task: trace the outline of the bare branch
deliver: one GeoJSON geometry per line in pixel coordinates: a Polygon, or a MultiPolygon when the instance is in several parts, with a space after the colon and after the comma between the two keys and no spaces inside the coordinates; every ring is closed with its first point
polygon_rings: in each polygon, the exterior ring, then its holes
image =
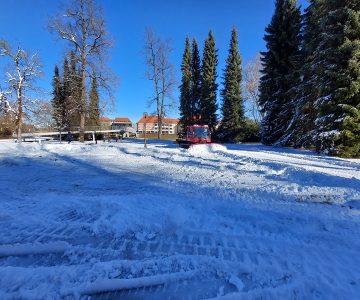
{"type": "Polygon", "coordinates": [[[109,98],[112,98],[112,91],[111,86],[114,81],[110,71],[106,66],[105,59],[107,55],[107,51],[112,45],[111,41],[106,30],[101,8],[95,5],[94,0],[73,0],[70,7],[64,8],[62,13],[51,22],[50,27],[51,31],[55,33],[59,38],[68,42],[71,47],[75,49],[79,65],[81,81],[81,95],[74,105],[77,109],[80,115],[80,139],[82,142],[84,138],[85,116],[87,110],[86,106],[87,92],[86,88],[93,73],[98,79],[99,85],[103,90],[109,94],[109,98]]]}
{"type": "Polygon", "coordinates": [[[6,56],[10,61],[13,68],[6,73],[9,90],[7,94],[14,93],[16,99],[14,105],[11,107],[5,94],[1,92],[0,95],[1,100],[0,101],[8,112],[12,111],[15,119],[18,142],[21,142],[21,130],[25,114],[24,110],[32,111],[36,101],[26,93],[28,91],[37,89],[35,88],[34,83],[37,77],[41,75],[41,66],[37,54],[29,55],[29,53],[20,47],[14,52],[9,45],[4,41],[0,41],[0,50],[1,56],[6,56]]]}
{"type": "Polygon", "coordinates": [[[158,119],[158,138],[161,138],[162,121],[167,113],[167,108],[172,106],[173,99],[172,95],[173,89],[176,83],[174,79],[173,65],[170,62],[169,58],[172,51],[169,41],[164,41],[157,37],[151,29],[147,28],[145,31],[145,42],[144,51],[145,63],[147,67],[146,74],[147,79],[153,82],[154,86],[154,94],[149,101],[149,105],[155,105],[158,119]]]}
{"type": "Polygon", "coordinates": [[[245,65],[243,77],[243,84],[245,100],[247,101],[248,105],[248,109],[254,120],[260,124],[262,117],[259,107],[259,94],[260,96],[259,87],[260,79],[261,75],[260,70],[261,72],[261,63],[260,54],[257,54],[254,58],[245,65]]]}

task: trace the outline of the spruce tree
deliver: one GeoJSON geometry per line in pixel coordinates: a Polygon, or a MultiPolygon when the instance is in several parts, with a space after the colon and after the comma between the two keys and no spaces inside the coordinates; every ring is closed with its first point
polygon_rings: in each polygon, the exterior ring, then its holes
{"type": "Polygon", "coordinates": [[[282,141],[294,116],[295,104],[292,100],[296,97],[296,88],[300,83],[300,66],[299,61],[300,57],[301,27],[301,14],[298,6],[296,0],[276,0],[275,7],[275,12],[270,23],[267,27],[264,39],[266,42],[267,51],[262,53],[263,57],[262,60],[263,66],[262,75],[260,83],[260,96],[259,101],[263,115],[261,132],[262,142],[265,144],[273,144],[277,142],[283,144],[287,142],[287,137],[282,141]]]}
{"type": "Polygon", "coordinates": [[[69,91],[69,97],[70,105],[71,109],[70,124],[72,128],[80,128],[80,118],[81,120],[80,112],[84,108],[86,104],[82,103],[81,96],[81,79],[80,72],[77,65],[77,59],[75,53],[72,51],[70,54],[70,67],[68,79],[69,87],[68,85],[69,91]]]}
{"type": "Polygon", "coordinates": [[[66,111],[65,103],[63,95],[63,90],[61,82],[59,73],[59,69],[57,65],[55,65],[54,75],[52,83],[53,89],[53,98],[51,102],[52,103],[53,113],[53,118],[55,122],[56,126],[58,130],[63,130],[65,126],[65,109],[66,111]]]}
{"type": "Polygon", "coordinates": [[[99,123],[100,114],[99,101],[98,87],[96,77],[95,75],[92,80],[91,88],[89,98],[89,112],[87,125],[92,127],[101,125],[99,123]]]}
{"type": "Polygon", "coordinates": [[[182,60],[181,68],[182,76],[180,88],[180,118],[181,130],[180,134],[184,135],[186,131],[187,126],[191,124],[191,73],[191,56],[190,41],[188,36],[185,42],[185,48],[182,60]]]}
{"type": "Polygon", "coordinates": [[[315,122],[317,131],[315,135],[316,144],[318,152],[324,152],[333,155],[338,155],[346,157],[360,157],[360,21],[360,1],[348,0],[339,1],[333,0],[329,0],[324,3],[324,15],[321,24],[322,35],[321,42],[318,46],[315,52],[315,63],[319,66],[318,75],[318,79],[320,83],[320,96],[316,102],[318,113],[315,122]]]}
{"type": "Polygon", "coordinates": [[[218,62],[217,55],[217,51],[214,37],[212,31],[210,31],[206,40],[203,54],[202,67],[201,88],[200,111],[200,123],[204,125],[209,125],[210,131],[213,133],[217,124],[217,113],[216,115],[217,107],[217,85],[216,81],[217,77],[217,66],[218,62]]]}
{"type": "Polygon", "coordinates": [[[71,89],[70,80],[71,82],[70,76],[70,72],[69,63],[67,57],[64,58],[63,69],[63,81],[62,79],[63,85],[63,91],[62,89],[64,105],[66,107],[65,112],[65,126],[67,130],[71,130],[71,115],[73,111],[72,109],[71,100],[71,89]]]}
{"type": "Polygon", "coordinates": [[[223,90],[221,91],[222,101],[222,120],[218,135],[220,139],[226,142],[236,142],[241,141],[242,137],[241,129],[245,121],[243,100],[241,90],[242,73],[241,62],[241,57],[239,53],[237,31],[234,27],[231,33],[230,47],[225,69],[224,74],[223,90]]]}
{"type": "Polygon", "coordinates": [[[302,47],[302,66],[300,69],[302,80],[298,87],[296,98],[294,115],[292,124],[288,129],[287,135],[289,142],[293,143],[296,147],[308,147],[313,145],[313,138],[312,138],[315,128],[315,120],[317,112],[315,105],[316,101],[319,96],[319,91],[318,78],[317,74],[319,65],[315,64],[315,52],[317,47],[320,42],[321,35],[320,24],[324,13],[323,6],[325,0],[310,0],[310,5],[305,9],[304,18],[303,16],[304,29],[302,47]]]}
{"type": "Polygon", "coordinates": [[[194,124],[198,123],[200,118],[200,108],[201,88],[201,67],[200,63],[201,63],[198,46],[196,39],[194,38],[192,42],[191,68],[191,123],[194,124]]]}

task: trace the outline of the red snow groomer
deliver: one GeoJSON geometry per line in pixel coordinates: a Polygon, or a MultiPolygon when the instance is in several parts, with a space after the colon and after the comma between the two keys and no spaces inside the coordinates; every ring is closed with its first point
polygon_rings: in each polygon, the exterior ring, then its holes
{"type": "Polygon", "coordinates": [[[191,125],[186,127],[186,134],[185,138],[180,139],[176,139],[180,147],[188,149],[190,146],[198,144],[207,144],[211,143],[211,136],[210,131],[208,125],[191,125]]]}

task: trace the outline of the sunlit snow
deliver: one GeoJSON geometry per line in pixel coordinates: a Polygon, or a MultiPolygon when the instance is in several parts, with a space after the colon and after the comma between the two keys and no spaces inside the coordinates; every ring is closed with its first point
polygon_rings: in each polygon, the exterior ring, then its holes
{"type": "Polygon", "coordinates": [[[0,142],[0,299],[279,299],[358,299],[360,292],[360,161],[315,155],[309,151],[279,149],[257,145],[201,145],[185,150],[169,142],[150,142],[145,150],[141,140],[91,144],[49,142],[44,144],[0,142]]]}

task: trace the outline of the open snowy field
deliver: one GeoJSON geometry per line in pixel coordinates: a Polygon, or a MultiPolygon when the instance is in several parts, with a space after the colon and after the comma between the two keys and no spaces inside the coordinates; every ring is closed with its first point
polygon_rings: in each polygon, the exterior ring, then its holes
{"type": "Polygon", "coordinates": [[[188,150],[180,149],[168,142],[151,142],[146,150],[140,141],[112,143],[100,143],[96,145],[48,143],[44,144],[28,143],[18,144],[8,141],[0,144],[0,299],[270,299],[360,299],[360,161],[318,156],[311,152],[279,149],[256,145],[221,145],[199,146],[188,150]]]}

